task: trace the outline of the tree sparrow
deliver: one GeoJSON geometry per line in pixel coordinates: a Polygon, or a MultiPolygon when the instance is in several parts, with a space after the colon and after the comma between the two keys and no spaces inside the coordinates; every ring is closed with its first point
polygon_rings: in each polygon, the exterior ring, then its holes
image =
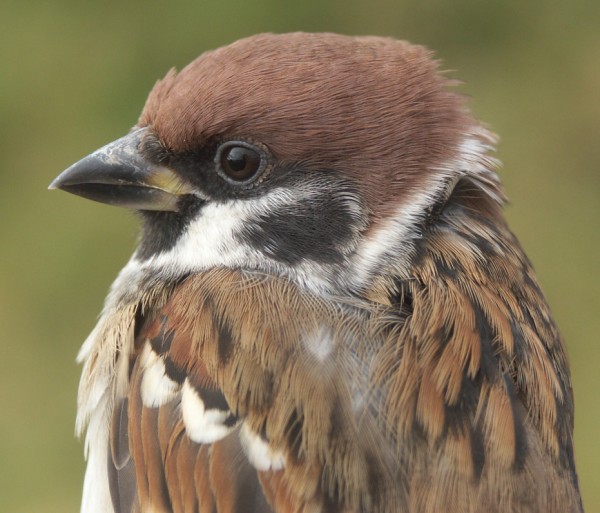
{"type": "Polygon", "coordinates": [[[77,430],[86,434],[87,468],[81,512],[464,513],[522,512],[557,513],[582,512],[573,452],[573,397],[564,346],[529,261],[501,215],[505,198],[495,170],[494,136],[472,117],[463,99],[426,49],[388,38],[295,33],[251,37],[200,56],[180,72],[170,71],[152,90],[137,124],[128,134],[66,169],[50,186],[94,200],[137,210],[143,226],[139,246],[112,286],[99,321],[78,355],[84,366],[79,392],[77,430]]]}

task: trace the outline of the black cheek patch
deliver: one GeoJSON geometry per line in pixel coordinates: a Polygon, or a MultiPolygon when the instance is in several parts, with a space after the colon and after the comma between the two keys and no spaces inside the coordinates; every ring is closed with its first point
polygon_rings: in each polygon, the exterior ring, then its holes
{"type": "Polygon", "coordinates": [[[240,235],[243,241],[273,259],[292,266],[305,259],[327,264],[334,264],[343,261],[346,245],[356,236],[357,226],[361,226],[361,221],[353,211],[347,199],[331,193],[317,196],[289,205],[282,206],[249,222],[240,235]]]}

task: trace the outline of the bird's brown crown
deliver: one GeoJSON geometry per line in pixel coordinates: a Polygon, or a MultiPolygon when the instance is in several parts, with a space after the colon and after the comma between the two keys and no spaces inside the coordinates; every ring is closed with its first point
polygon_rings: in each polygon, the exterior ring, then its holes
{"type": "Polygon", "coordinates": [[[476,125],[464,105],[464,97],[448,88],[454,84],[438,71],[438,64],[427,49],[404,42],[382,37],[351,37],[332,34],[295,33],[282,35],[264,34],[244,39],[225,47],[204,53],[178,73],[172,70],[152,89],[139,121],[140,126],[151,126],[165,147],[174,152],[194,150],[214,138],[245,137],[265,143],[278,160],[299,163],[316,170],[341,169],[361,186],[368,203],[375,208],[422,186],[428,172],[455,158],[462,137],[476,125]]]}

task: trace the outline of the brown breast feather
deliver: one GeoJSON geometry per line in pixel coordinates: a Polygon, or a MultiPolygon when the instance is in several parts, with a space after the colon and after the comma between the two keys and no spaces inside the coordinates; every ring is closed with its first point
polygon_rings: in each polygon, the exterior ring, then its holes
{"type": "Polygon", "coordinates": [[[390,279],[365,295],[378,301],[321,299],[301,291],[287,280],[218,268],[189,277],[175,289],[166,304],[144,315],[135,344],[128,399],[115,407],[111,433],[110,483],[117,511],[230,512],[478,512],[573,512],[581,510],[572,454],[572,395],[562,343],[528,262],[503,222],[482,216],[462,225],[459,216],[449,216],[446,224],[437,224],[416,250],[412,280],[390,279]],[[141,356],[150,350],[164,361],[166,375],[179,386],[187,381],[197,394],[228,413],[228,434],[208,445],[189,439],[182,416],[181,391],[154,408],[143,405],[141,356]],[[282,455],[282,465],[256,469],[239,439],[244,429],[256,436],[274,454],[282,455]]]}

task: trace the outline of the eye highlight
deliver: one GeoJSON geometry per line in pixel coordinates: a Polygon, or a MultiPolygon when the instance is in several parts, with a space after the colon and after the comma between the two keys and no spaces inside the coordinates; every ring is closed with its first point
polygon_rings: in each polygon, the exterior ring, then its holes
{"type": "Polygon", "coordinates": [[[215,158],[218,172],[228,183],[242,184],[251,182],[265,170],[267,163],[267,158],[266,154],[262,149],[243,141],[228,141],[219,146],[215,158]]]}

